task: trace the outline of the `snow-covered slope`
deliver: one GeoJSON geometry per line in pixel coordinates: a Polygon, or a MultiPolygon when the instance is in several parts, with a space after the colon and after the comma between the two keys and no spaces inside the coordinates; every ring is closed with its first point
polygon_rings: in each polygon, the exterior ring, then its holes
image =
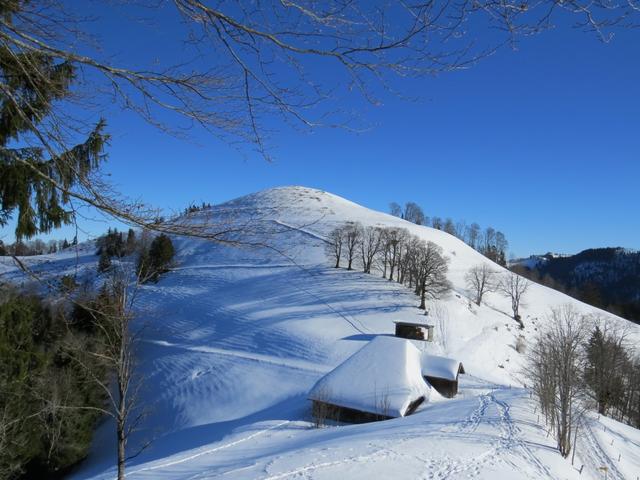
{"type": "MultiPolygon", "coordinates": [[[[528,290],[523,310],[524,331],[509,317],[509,300],[490,292],[481,308],[469,302],[463,278],[470,267],[489,261],[462,242],[444,232],[420,226],[363,207],[326,192],[300,187],[283,187],[256,193],[192,215],[186,221],[198,223],[211,218],[230,226],[251,226],[253,247],[237,248],[194,239],[177,239],[177,267],[157,283],[143,287],[138,300],[139,320],[148,325],[140,354],[140,371],[145,377],[145,401],[151,412],[131,443],[153,438],[151,447],[128,463],[129,478],[249,478],[600,478],[599,463],[609,465],[613,478],[635,478],[640,456],[636,432],[619,425],[593,425],[579,443],[577,463],[586,465],[582,476],[555,452],[527,392],[523,388],[522,357],[514,348],[518,334],[530,339],[545,321],[550,308],[569,303],[583,313],[609,315],[538,284],[528,290]],[[311,428],[308,392],[317,380],[379,334],[392,334],[394,320],[418,321],[424,319],[415,296],[407,288],[374,275],[331,268],[324,255],[324,238],[332,228],[350,220],[367,225],[400,226],[441,246],[450,261],[449,276],[455,291],[430,309],[436,323],[435,342],[426,346],[430,353],[461,359],[466,370],[457,399],[424,403],[415,415],[374,424],[330,427],[318,430],[311,428]],[[619,463],[606,443],[606,428],[624,443],[625,452],[619,463]]],[[[115,460],[112,426],[107,422],[99,428],[92,454],[73,478],[113,478],[115,460]]],[[[42,273],[94,272],[97,259],[89,245],[83,250],[30,259],[42,273]]],[[[0,267],[6,277],[20,277],[7,258],[0,267]]]]}

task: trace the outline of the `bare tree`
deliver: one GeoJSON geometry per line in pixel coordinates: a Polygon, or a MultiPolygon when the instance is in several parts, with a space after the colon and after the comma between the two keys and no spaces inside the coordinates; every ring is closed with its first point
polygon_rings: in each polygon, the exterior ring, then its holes
{"type": "Polygon", "coordinates": [[[433,216],[432,219],[432,226],[433,228],[438,230],[442,230],[443,226],[443,222],[441,218],[437,216],[433,216]]]}
{"type": "Polygon", "coordinates": [[[334,268],[339,268],[342,255],[343,248],[345,243],[345,230],[343,226],[334,228],[329,234],[325,246],[325,251],[327,255],[335,261],[334,268]]]}
{"type": "Polygon", "coordinates": [[[487,292],[495,290],[496,286],[495,280],[496,272],[485,263],[482,263],[471,268],[465,276],[465,279],[467,287],[473,294],[475,303],[480,307],[483,296],[487,292]]]}
{"type": "Polygon", "coordinates": [[[455,223],[455,236],[460,239],[464,241],[466,241],[466,236],[468,229],[467,224],[466,226],[466,221],[462,220],[455,223]]]}
{"type": "Polygon", "coordinates": [[[371,273],[371,268],[376,257],[380,251],[382,246],[382,231],[379,227],[367,226],[362,229],[362,237],[359,243],[363,270],[364,273],[371,273]]]}
{"type": "Polygon", "coordinates": [[[482,253],[486,256],[490,255],[495,246],[496,237],[496,233],[495,229],[491,227],[487,227],[484,232],[482,236],[480,251],[482,253]]]}
{"type": "Polygon", "coordinates": [[[501,231],[497,231],[495,239],[495,245],[498,257],[498,263],[504,266],[506,265],[507,252],[508,246],[508,242],[505,235],[501,231]]]}
{"type": "Polygon", "coordinates": [[[93,326],[98,333],[95,345],[91,349],[76,337],[71,337],[68,347],[71,359],[86,371],[87,377],[103,391],[107,399],[107,406],[99,411],[115,420],[117,445],[117,480],[124,480],[126,462],[137,455],[148,446],[148,442],[138,446],[133,454],[127,446],[132,434],[138,428],[146,413],[146,409],[141,402],[140,395],[143,384],[142,379],[136,369],[136,354],[143,330],[140,325],[133,326],[134,315],[133,310],[138,288],[146,279],[137,278],[133,285],[129,285],[130,277],[128,269],[114,269],[108,282],[104,284],[95,302],[82,305],[92,320],[93,326]],[[99,361],[100,370],[96,370],[95,362],[85,361],[89,357],[99,361]],[[106,378],[102,372],[107,372],[106,378]]]}
{"type": "Polygon", "coordinates": [[[403,218],[408,221],[414,223],[418,225],[423,225],[425,222],[425,216],[423,211],[421,207],[417,203],[413,202],[406,202],[404,210],[403,218]]]}
{"type": "Polygon", "coordinates": [[[351,271],[353,262],[356,257],[358,248],[360,244],[362,236],[363,228],[361,224],[356,222],[357,223],[351,223],[345,226],[344,233],[344,246],[346,250],[347,258],[347,269],[351,271]]]}
{"type": "Polygon", "coordinates": [[[448,259],[443,256],[441,247],[430,241],[421,243],[416,253],[414,268],[417,288],[417,292],[420,297],[420,309],[425,309],[427,297],[434,300],[439,299],[451,289],[451,285],[446,276],[448,269],[448,259]]]}
{"type": "Polygon", "coordinates": [[[390,281],[394,279],[394,274],[399,260],[401,248],[404,241],[409,237],[409,233],[406,229],[400,228],[385,228],[383,231],[383,259],[384,263],[383,278],[387,272],[387,265],[388,267],[388,277],[390,281]]]}
{"type": "Polygon", "coordinates": [[[418,251],[423,242],[420,238],[414,235],[407,235],[407,237],[401,244],[399,259],[397,263],[397,275],[398,283],[408,283],[409,288],[412,288],[414,284],[414,276],[412,271],[412,267],[415,263],[415,258],[418,251]]]}
{"type": "Polygon", "coordinates": [[[444,223],[443,230],[451,235],[456,235],[456,230],[455,225],[453,221],[449,216],[445,221],[444,223]]]}
{"type": "Polygon", "coordinates": [[[513,317],[519,324],[521,328],[525,328],[519,312],[520,307],[523,305],[522,299],[531,284],[530,282],[523,277],[512,272],[505,272],[497,287],[500,292],[511,300],[511,304],[513,317]]]}
{"type": "Polygon", "coordinates": [[[311,415],[315,428],[323,428],[326,424],[327,419],[332,419],[339,420],[339,408],[329,403],[331,396],[330,390],[328,388],[324,388],[314,393],[314,399],[312,400],[311,415]]]}
{"type": "Polygon", "coordinates": [[[477,249],[478,245],[478,241],[480,237],[481,232],[480,225],[474,222],[474,223],[467,227],[467,232],[466,234],[467,242],[472,248],[477,249]]]}
{"type": "Polygon", "coordinates": [[[397,217],[401,218],[403,217],[402,208],[397,202],[391,202],[389,205],[389,213],[394,216],[397,217]]]}
{"type": "Polygon", "coordinates": [[[582,318],[569,305],[552,311],[547,323],[547,327],[540,331],[537,341],[530,351],[527,374],[542,411],[555,436],[558,448],[563,457],[569,456],[573,447],[572,440],[584,410],[585,389],[583,379],[585,330],[582,318]]]}

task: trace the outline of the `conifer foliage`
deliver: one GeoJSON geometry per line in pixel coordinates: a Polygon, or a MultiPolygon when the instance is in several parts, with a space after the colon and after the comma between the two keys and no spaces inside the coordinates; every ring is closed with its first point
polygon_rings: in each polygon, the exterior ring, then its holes
{"type": "Polygon", "coordinates": [[[152,241],[148,249],[142,247],[138,261],[137,270],[138,276],[142,282],[151,281],[157,282],[160,275],[168,270],[175,254],[173,243],[167,235],[161,234],[152,241]]]}
{"type": "Polygon", "coordinates": [[[108,232],[104,235],[98,238],[97,243],[97,249],[96,254],[100,256],[98,264],[98,272],[103,273],[107,271],[111,268],[111,258],[115,257],[120,258],[134,253],[137,247],[137,239],[134,229],[129,229],[126,240],[121,232],[116,229],[109,228],[108,232]]]}
{"type": "Polygon", "coordinates": [[[38,296],[18,293],[4,284],[0,307],[0,417],[0,478],[52,478],[86,456],[99,413],[104,401],[104,392],[95,388],[89,375],[102,378],[105,374],[96,358],[85,354],[89,345],[99,344],[99,332],[82,330],[84,325],[77,311],[67,319],[63,311],[49,306],[38,296]],[[76,356],[83,366],[70,355],[70,335],[75,338],[74,349],[81,353],[81,357],[76,356]]]}
{"type": "Polygon", "coordinates": [[[104,249],[100,255],[100,256],[98,264],[98,272],[101,273],[107,272],[111,267],[111,258],[105,249],[104,249]]]}
{"type": "MultiPolygon", "coordinates": [[[[72,63],[57,60],[42,52],[19,48],[6,42],[1,42],[0,50],[0,226],[5,225],[11,216],[16,213],[16,238],[31,237],[39,233],[45,233],[72,221],[73,216],[68,204],[68,193],[73,187],[86,181],[90,173],[98,167],[103,158],[103,148],[108,138],[104,133],[105,123],[101,120],[82,142],[62,152],[55,150],[56,139],[46,120],[51,113],[54,103],[69,96],[75,72],[72,63]]],[[[11,24],[11,19],[24,7],[25,1],[0,1],[0,15],[6,24],[11,24]]]]}
{"type": "Polygon", "coordinates": [[[126,239],[124,237],[123,232],[120,232],[116,229],[109,228],[107,233],[99,238],[97,241],[97,249],[96,254],[101,256],[104,252],[110,257],[121,257],[129,255],[135,251],[136,247],[136,237],[134,229],[129,229],[126,239]]]}

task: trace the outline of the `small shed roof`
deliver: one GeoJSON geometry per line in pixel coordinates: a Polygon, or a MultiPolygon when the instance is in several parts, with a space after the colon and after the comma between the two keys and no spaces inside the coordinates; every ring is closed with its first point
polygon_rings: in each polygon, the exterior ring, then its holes
{"type": "Polygon", "coordinates": [[[430,324],[417,322],[396,321],[393,322],[397,325],[411,326],[418,327],[431,328],[435,326],[430,324]]]}
{"type": "Polygon", "coordinates": [[[440,378],[452,381],[456,380],[459,373],[465,373],[463,365],[460,361],[454,359],[423,353],[421,361],[422,367],[422,374],[427,377],[431,377],[440,378]]]}
{"type": "Polygon", "coordinates": [[[310,399],[324,402],[339,406],[380,415],[395,417],[404,416],[410,404],[421,397],[428,400],[432,390],[431,386],[426,383],[422,376],[420,351],[408,340],[396,337],[378,336],[317,382],[308,395],[310,399]]]}

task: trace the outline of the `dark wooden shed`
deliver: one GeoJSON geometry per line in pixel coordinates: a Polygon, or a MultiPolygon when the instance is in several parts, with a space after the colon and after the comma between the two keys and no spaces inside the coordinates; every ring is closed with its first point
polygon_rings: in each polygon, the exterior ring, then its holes
{"type": "Polygon", "coordinates": [[[434,326],[426,323],[395,321],[395,336],[397,337],[415,340],[433,341],[433,336],[434,326]]]}
{"type": "Polygon", "coordinates": [[[452,398],[458,394],[458,381],[459,375],[465,373],[463,364],[459,361],[454,359],[425,354],[423,354],[422,363],[422,374],[426,381],[432,386],[442,395],[448,398],[452,398]]]}

